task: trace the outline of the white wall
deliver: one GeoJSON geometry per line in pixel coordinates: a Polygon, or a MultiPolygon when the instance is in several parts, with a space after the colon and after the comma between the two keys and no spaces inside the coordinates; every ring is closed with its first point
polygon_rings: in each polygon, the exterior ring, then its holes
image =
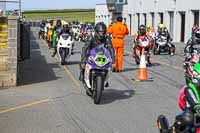
{"type": "MultiPolygon", "coordinates": [[[[169,30],[170,26],[170,20],[169,11],[173,11],[174,13],[173,32],[171,33],[174,37],[173,40],[178,42],[180,41],[181,27],[181,19],[180,12],[184,12],[185,14],[185,33],[184,38],[185,36],[185,42],[187,41],[190,36],[191,30],[192,25],[193,27],[194,21],[194,16],[193,11],[196,10],[200,10],[200,0],[128,0],[128,4],[124,5],[122,14],[124,18],[127,18],[127,24],[129,28],[131,28],[131,34],[133,34],[137,32],[138,24],[138,19],[136,14],[140,12],[140,24],[144,24],[144,18],[143,13],[147,13],[147,24],[152,24],[152,17],[150,13],[153,12],[155,17],[154,24],[155,22],[155,27],[153,28],[157,29],[157,26],[160,22],[160,17],[158,13],[162,12],[163,13],[163,17],[164,23],[167,27],[169,30]],[[130,26],[130,14],[132,19],[131,27],[130,26]]],[[[106,4],[96,5],[96,16],[106,15],[107,16],[113,14],[108,12],[106,4]]],[[[96,22],[100,21],[104,21],[108,25],[111,21],[111,16],[110,18],[106,17],[104,17],[100,19],[97,16],[96,22]]]]}
{"type": "Polygon", "coordinates": [[[152,24],[152,18],[150,14],[150,12],[154,12],[155,14],[155,21],[154,19],[155,25],[155,29],[157,29],[157,26],[160,22],[160,17],[158,13],[161,12],[163,13],[163,17],[164,23],[167,27],[169,30],[170,26],[170,17],[168,12],[170,11],[174,11],[174,24],[173,33],[171,33],[174,37],[174,41],[180,41],[181,27],[181,20],[180,11],[183,12],[185,12],[185,43],[190,36],[191,28],[194,22],[194,18],[192,10],[200,10],[200,0],[153,0],[128,0],[128,5],[126,5],[126,9],[128,12],[128,14],[132,14],[133,16],[132,27],[132,31],[137,31],[137,17],[136,13],[140,13],[140,23],[143,24],[144,24],[144,20],[143,13],[147,13],[147,24],[152,24]]]}
{"type": "Polygon", "coordinates": [[[111,21],[111,16],[107,8],[107,5],[105,4],[97,4],[95,10],[96,8],[95,13],[96,18],[95,23],[102,22],[104,22],[108,27],[108,25],[111,21]]]}

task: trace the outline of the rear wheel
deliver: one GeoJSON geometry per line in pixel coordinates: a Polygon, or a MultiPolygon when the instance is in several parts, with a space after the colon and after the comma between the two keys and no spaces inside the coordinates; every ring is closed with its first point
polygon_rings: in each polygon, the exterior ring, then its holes
{"type": "Polygon", "coordinates": [[[172,56],[173,55],[175,54],[175,45],[174,44],[170,44],[173,46],[170,48],[170,52],[172,56]]]}
{"type": "Polygon", "coordinates": [[[135,62],[138,66],[140,63],[140,58],[136,53],[135,58],[135,62]]]}
{"type": "Polygon", "coordinates": [[[103,76],[102,75],[98,75],[96,78],[96,80],[94,80],[94,91],[93,95],[94,101],[95,104],[99,104],[101,100],[102,94],[103,89],[104,91],[104,83],[103,76]]]}
{"type": "Polygon", "coordinates": [[[159,50],[158,49],[157,45],[154,45],[153,48],[153,54],[156,55],[160,54],[159,50]]]}

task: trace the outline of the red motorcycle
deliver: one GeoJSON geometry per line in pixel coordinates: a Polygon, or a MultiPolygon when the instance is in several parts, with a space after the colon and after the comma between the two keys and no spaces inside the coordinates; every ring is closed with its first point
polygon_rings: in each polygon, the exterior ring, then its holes
{"type": "Polygon", "coordinates": [[[142,38],[137,39],[136,38],[135,43],[137,46],[133,51],[133,58],[135,58],[136,65],[137,64],[139,65],[140,63],[140,59],[143,47],[145,51],[146,63],[146,64],[150,66],[151,64],[150,59],[150,55],[149,51],[152,46],[152,43],[151,38],[145,37],[142,38]]]}

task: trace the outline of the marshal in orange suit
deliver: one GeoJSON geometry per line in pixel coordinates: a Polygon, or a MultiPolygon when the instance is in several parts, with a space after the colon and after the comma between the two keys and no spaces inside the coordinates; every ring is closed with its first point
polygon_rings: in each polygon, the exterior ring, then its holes
{"type": "Polygon", "coordinates": [[[122,22],[123,18],[122,17],[118,17],[117,20],[117,22],[111,26],[110,25],[107,31],[107,34],[112,34],[112,40],[113,46],[115,49],[116,54],[116,58],[115,65],[113,65],[113,70],[119,72],[121,72],[122,68],[123,61],[124,47],[124,41],[125,35],[128,35],[129,34],[128,27],[122,22]]]}

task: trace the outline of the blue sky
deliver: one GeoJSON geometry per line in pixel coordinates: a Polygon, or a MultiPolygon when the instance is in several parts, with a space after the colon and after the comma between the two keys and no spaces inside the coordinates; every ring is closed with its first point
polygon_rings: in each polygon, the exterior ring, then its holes
{"type": "MultiPolygon", "coordinates": [[[[22,8],[23,10],[32,9],[60,9],[77,8],[95,8],[95,5],[98,3],[105,3],[106,0],[22,0],[22,8]]],[[[7,8],[15,7],[16,9],[17,5],[15,4],[9,4],[8,3],[7,8]]]]}

